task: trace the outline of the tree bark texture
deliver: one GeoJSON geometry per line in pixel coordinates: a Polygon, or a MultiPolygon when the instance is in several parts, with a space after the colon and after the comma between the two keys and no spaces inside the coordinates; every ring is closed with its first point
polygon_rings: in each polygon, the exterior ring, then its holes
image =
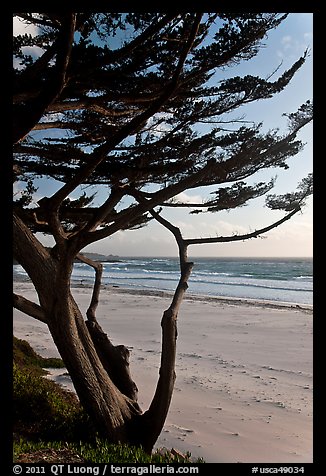
{"type": "Polygon", "coordinates": [[[145,450],[149,452],[151,451],[163,428],[171,402],[176,378],[175,368],[177,333],[177,322],[178,312],[185,292],[188,286],[187,283],[194,263],[187,262],[183,263],[181,275],[178,285],[174,294],[172,302],[168,309],[164,313],[161,321],[162,333],[162,347],[159,377],[155,393],[153,399],[147,412],[143,414],[142,429],[143,433],[142,438],[142,444],[145,450]]]}
{"type": "MultiPolygon", "coordinates": [[[[50,253],[38,241],[19,217],[14,217],[14,230],[15,242],[14,251],[16,260],[23,265],[33,282],[41,304],[32,303],[21,296],[14,296],[14,306],[47,323],[50,333],[70,375],[76,391],[82,405],[90,416],[99,432],[114,443],[122,442],[140,445],[150,453],[164,425],[172,397],[175,379],[175,365],[177,330],[177,315],[192,266],[191,262],[184,266],[179,283],[170,307],[165,311],[161,322],[162,330],[162,344],[161,363],[156,391],[149,409],[144,414],[137,402],[138,389],[131,377],[129,365],[129,350],[123,345],[114,346],[97,321],[95,316],[100,284],[96,282],[86,322],[70,291],[70,277],[73,265],[74,255],[68,247],[57,247],[55,252],[50,253]]],[[[97,280],[100,275],[100,267],[98,267],[97,280]]]]}
{"type": "MultiPolygon", "coordinates": [[[[110,377],[99,356],[84,319],[70,291],[70,275],[73,261],[73,257],[69,256],[69,252],[57,252],[55,258],[43,247],[19,218],[15,216],[14,221],[14,249],[15,257],[24,267],[32,279],[40,301],[40,310],[28,302],[31,312],[42,310],[55,344],[64,362],[71,377],[78,396],[84,408],[89,414],[100,431],[113,442],[128,442],[129,438],[127,424],[135,415],[141,412],[137,402],[120,391],[110,377]]],[[[120,356],[120,367],[124,366],[128,368],[127,357],[124,352],[112,346],[115,357],[115,370],[120,356]]],[[[26,305],[25,301],[15,297],[18,306],[26,305]]]]}
{"type": "MultiPolygon", "coordinates": [[[[67,299],[62,299],[59,293],[60,298],[54,304],[49,321],[49,328],[55,343],[65,363],[73,382],[74,386],[83,406],[93,419],[98,429],[113,442],[128,442],[129,438],[126,425],[135,414],[139,413],[138,405],[120,391],[113,382],[102,364],[83,318],[71,294],[67,299]]],[[[62,288],[62,292],[67,291],[62,288]]]]}

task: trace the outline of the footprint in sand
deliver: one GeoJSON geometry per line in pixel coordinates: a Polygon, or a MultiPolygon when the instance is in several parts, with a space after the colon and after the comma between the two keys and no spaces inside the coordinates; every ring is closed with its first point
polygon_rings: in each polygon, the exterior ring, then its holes
{"type": "Polygon", "coordinates": [[[183,432],[189,433],[193,433],[195,431],[192,429],[186,428],[176,425],[171,425],[174,427],[179,430],[183,432]]]}

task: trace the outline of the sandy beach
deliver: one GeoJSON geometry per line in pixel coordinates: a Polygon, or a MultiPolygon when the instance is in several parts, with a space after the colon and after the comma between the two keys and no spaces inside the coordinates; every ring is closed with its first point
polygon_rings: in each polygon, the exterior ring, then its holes
{"type": "MultiPolygon", "coordinates": [[[[157,443],[157,447],[176,448],[184,452],[189,450],[194,457],[202,457],[206,462],[221,463],[247,462],[252,463],[312,463],[312,369],[313,365],[312,346],[313,315],[311,307],[279,304],[188,296],[183,303],[179,314],[176,374],[177,380],[170,410],[165,426],[157,443]]],[[[100,303],[97,313],[98,320],[115,345],[124,344],[130,349],[132,375],[139,389],[139,403],[145,411],[152,398],[157,381],[160,357],[161,318],[170,301],[166,296],[125,292],[115,288],[106,288],[101,291],[100,303]]],[[[13,330],[16,337],[27,340],[42,357],[58,356],[57,351],[45,324],[14,310],[13,330]]],[[[87,309],[90,299],[91,289],[77,286],[72,291],[83,313],[87,309]]],[[[29,282],[15,282],[14,287],[15,292],[37,302],[35,291],[29,282]]],[[[68,377],[61,368],[52,377],[64,385],[71,386],[68,377]]]]}

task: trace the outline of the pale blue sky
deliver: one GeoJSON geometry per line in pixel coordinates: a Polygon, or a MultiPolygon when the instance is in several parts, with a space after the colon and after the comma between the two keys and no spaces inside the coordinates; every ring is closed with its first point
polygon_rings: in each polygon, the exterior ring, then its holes
{"type": "MultiPolygon", "coordinates": [[[[281,114],[285,112],[293,112],[305,101],[312,98],[312,63],[313,29],[311,13],[292,13],[277,29],[272,31],[264,41],[265,46],[254,59],[229,70],[228,75],[258,74],[263,77],[267,77],[282,63],[276,77],[286,69],[302,55],[306,48],[310,48],[310,56],[286,89],[274,98],[251,105],[241,112],[246,112],[246,119],[258,122],[263,121],[265,130],[277,127],[283,130],[288,122],[281,114]]],[[[296,215],[288,222],[266,234],[266,239],[255,239],[244,242],[193,246],[189,248],[189,255],[196,256],[312,256],[312,197],[302,213],[296,215]]],[[[264,205],[264,197],[251,201],[248,205],[233,211],[214,214],[190,215],[183,210],[168,209],[163,215],[180,228],[186,238],[197,236],[231,235],[233,233],[244,233],[266,226],[282,217],[283,213],[267,209],[264,205]]],[[[113,236],[90,246],[86,250],[123,256],[177,256],[177,248],[171,234],[160,225],[153,222],[142,230],[120,232],[113,236]]],[[[274,169],[254,175],[253,181],[269,180],[276,174],[278,178],[272,193],[283,193],[295,190],[297,183],[312,170],[312,126],[308,125],[299,137],[306,143],[304,150],[288,161],[290,170],[274,169]]],[[[190,200],[204,200],[214,188],[206,190],[202,189],[190,190],[186,193],[190,200]]],[[[52,184],[46,181],[46,195],[51,195],[52,184]]],[[[44,181],[39,181],[39,194],[44,191],[44,181]]],[[[53,183],[53,191],[58,187],[53,183]]],[[[221,79],[223,73],[219,72],[221,79]]]]}

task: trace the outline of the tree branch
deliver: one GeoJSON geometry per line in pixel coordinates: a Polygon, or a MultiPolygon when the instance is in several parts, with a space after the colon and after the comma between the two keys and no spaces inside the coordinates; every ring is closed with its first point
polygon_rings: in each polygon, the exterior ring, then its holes
{"type": "Polygon", "coordinates": [[[156,390],[152,401],[148,410],[144,413],[143,417],[146,427],[149,429],[147,437],[149,441],[147,443],[149,446],[154,444],[161,431],[164,424],[171,400],[176,376],[175,371],[176,346],[177,334],[177,320],[179,309],[188,286],[188,281],[193,267],[193,263],[187,261],[187,247],[179,229],[163,218],[153,210],[151,212],[152,216],[171,232],[174,236],[178,244],[179,249],[180,269],[181,275],[170,306],[164,312],[161,323],[162,331],[162,342],[161,361],[158,380],[156,390]]]}
{"type": "MultiPolygon", "coordinates": [[[[161,323],[162,331],[162,342],[161,361],[158,380],[156,390],[150,406],[148,410],[143,416],[148,431],[149,445],[154,444],[162,429],[169,408],[174,386],[176,376],[175,371],[176,344],[177,336],[177,318],[180,306],[188,286],[188,281],[193,267],[193,263],[187,261],[187,246],[182,237],[180,229],[169,222],[153,210],[150,210],[151,215],[161,224],[171,232],[174,236],[178,245],[180,265],[180,278],[171,303],[168,309],[164,311],[161,323]]],[[[141,193],[135,190],[133,195],[140,203],[149,201],[143,197],[141,193]]]]}
{"type": "Polygon", "coordinates": [[[79,232],[91,231],[95,230],[98,226],[102,224],[106,217],[108,217],[113,210],[116,205],[118,204],[125,193],[122,187],[116,187],[112,189],[112,190],[110,195],[107,200],[103,203],[103,205],[97,209],[95,213],[89,221],[79,232]]]}
{"type": "Polygon", "coordinates": [[[96,321],[96,310],[98,306],[99,301],[99,297],[103,267],[101,263],[94,261],[80,253],[75,257],[79,260],[87,264],[92,267],[95,271],[95,280],[92,295],[91,302],[89,307],[86,312],[87,319],[91,321],[96,321]]]}
{"type": "MultiPolygon", "coordinates": [[[[51,293],[47,288],[48,280],[44,280],[44,275],[53,276],[56,270],[56,264],[49,252],[37,239],[28,227],[14,209],[13,218],[13,256],[24,268],[33,282],[33,283],[40,297],[42,294],[49,302],[44,302],[44,307],[48,306],[51,300],[51,293]],[[46,290],[47,292],[40,293],[39,290],[46,290]]],[[[43,303],[41,300],[40,304],[43,308],[43,303]]]]}
{"type": "Polygon", "coordinates": [[[27,299],[22,296],[15,293],[13,293],[13,306],[20,311],[42,322],[47,324],[47,320],[43,311],[41,307],[35,303],[27,299]]]}
{"type": "Polygon", "coordinates": [[[113,382],[122,393],[130,398],[135,402],[137,401],[138,389],[131,377],[129,365],[129,351],[127,347],[123,345],[114,346],[97,321],[95,313],[99,302],[99,297],[102,273],[103,267],[101,263],[94,261],[79,253],[77,259],[89,265],[95,269],[95,279],[91,301],[90,305],[86,312],[87,318],[86,324],[91,337],[99,357],[108,375],[113,382]]]}
{"type": "Polygon", "coordinates": [[[119,60],[129,54],[137,47],[144,44],[145,41],[152,37],[156,33],[158,32],[166,25],[177,16],[175,13],[168,13],[156,23],[152,23],[140,34],[126,45],[112,52],[109,58],[110,62],[119,60]]]}
{"type": "Polygon", "coordinates": [[[225,242],[239,241],[248,240],[246,239],[256,238],[260,235],[265,233],[280,225],[291,218],[291,217],[302,208],[298,207],[281,219],[274,223],[266,227],[256,230],[251,233],[240,235],[226,236],[222,236],[211,238],[204,238],[184,239],[184,241],[187,246],[191,245],[200,244],[205,244],[225,242]]]}
{"type": "Polygon", "coordinates": [[[23,139],[33,128],[41,118],[49,104],[54,101],[56,97],[60,94],[65,85],[67,68],[69,63],[75,29],[76,15],[72,13],[66,14],[65,21],[63,21],[61,30],[58,39],[58,43],[56,63],[54,76],[43,88],[39,95],[25,105],[17,107],[15,111],[15,125],[13,135],[13,142],[16,143],[23,139]]]}
{"type": "MultiPolygon", "coordinates": [[[[181,180],[177,183],[171,185],[156,192],[150,200],[141,202],[136,206],[129,210],[118,213],[114,223],[107,227],[88,234],[83,242],[84,246],[93,242],[110,236],[119,230],[126,227],[130,221],[134,220],[138,216],[151,210],[162,203],[187,189],[194,187],[206,177],[215,176],[215,181],[219,175],[221,179],[225,178],[226,172],[222,166],[214,161],[210,161],[199,170],[181,180]]],[[[125,187],[125,190],[133,196],[136,189],[125,187]]]]}
{"type": "Polygon", "coordinates": [[[151,215],[160,223],[166,228],[173,234],[178,245],[179,250],[180,268],[182,274],[185,271],[187,263],[187,246],[182,236],[181,232],[179,228],[173,225],[167,220],[162,217],[158,213],[153,210],[150,210],[151,215]]]}
{"type": "Polygon", "coordinates": [[[105,158],[107,153],[111,150],[125,138],[132,133],[157,112],[158,112],[164,103],[170,98],[177,87],[179,78],[181,74],[185,60],[191,48],[199,27],[200,21],[202,14],[197,14],[185,46],[181,53],[177,66],[172,78],[164,89],[161,95],[142,113],[133,118],[106,142],[98,147],[93,153],[88,162],[76,175],[52,196],[49,200],[53,209],[58,208],[64,199],[78,186],[86,180],[86,179],[105,158]]]}
{"type": "Polygon", "coordinates": [[[205,203],[196,203],[186,202],[188,203],[180,202],[165,202],[161,204],[160,205],[164,207],[186,208],[206,208],[211,205],[209,204],[213,201],[205,203]]]}

